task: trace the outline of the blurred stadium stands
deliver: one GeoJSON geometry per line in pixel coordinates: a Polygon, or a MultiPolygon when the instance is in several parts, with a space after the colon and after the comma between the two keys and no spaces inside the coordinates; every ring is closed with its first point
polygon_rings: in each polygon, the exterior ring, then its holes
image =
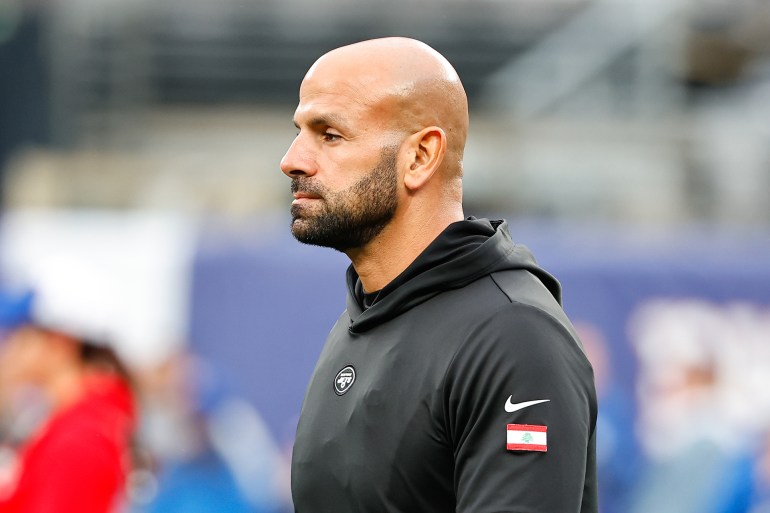
{"type": "Polygon", "coordinates": [[[466,204],[541,216],[675,223],[702,220],[765,226],[770,218],[770,122],[770,9],[765,1],[642,1],[636,0],[492,1],[359,2],[197,1],[130,2],[120,1],[25,2],[14,0],[0,12],[5,32],[0,49],[4,71],[0,85],[27,95],[4,98],[0,159],[5,160],[5,201],[12,207],[31,205],[130,207],[163,206],[217,214],[249,215],[280,204],[283,184],[275,166],[293,133],[290,118],[301,76],[316,57],[339,44],[387,34],[418,36],[447,55],[463,77],[470,97],[473,124],[466,165],[466,204]]]}
{"type": "Polygon", "coordinates": [[[384,35],[414,36],[432,45],[456,65],[470,95],[471,127],[465,162],[466,214],[512,218],[514,238],[528,245],[565,284],[565,305],[592,350],[604,406],[599,449],[605,513],[765,513],[770,507],[770,426],[768,317],[770,313],[770,2],[763,0],[443,0],[408,1],[300,0],[9,0],[0,5],[0,194],[3,210],[0,256],[3,282],[19,281],[18,269],[34,266],[30,251],[40,248],[39,261],[77,256],[70,243],[91,256],[85,263],[114,259],[121,264],[114,290],[130,285],[128,325],[148,317],[168,330],[141,337],[157,360],[185,345],[227,371],[234,389],[256,407],[282,450],[289,446],[304,387],[326,333],[343,306],[343,255],[298,245],[288,234],[289,187],[277,164],[294,135],[291,119],[301,78],[316,57],[341,44],[384,35]],[[722,417],[703,407],[704,400],[728,406],[722,417]],[[673,441],[665,455],[649,449],[662,438],[673,441]],[[672,382],[651,371],[663,363],[670,364],[672,382]],[[89,238],[71,237],[99,225],[89,238]],[[648,407],[661,397],[661,410],[648,407]],[[729,426],[730,434],[708,426],[729,426]]]}

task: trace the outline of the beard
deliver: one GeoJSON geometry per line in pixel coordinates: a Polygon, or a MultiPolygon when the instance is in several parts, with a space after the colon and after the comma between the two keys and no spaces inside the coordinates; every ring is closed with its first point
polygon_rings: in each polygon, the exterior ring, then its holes
{"type": "Polygon", "coordinates": [[[292,217],[291,231],[295,238],[302,243],[331,248],[343,252],[351,249],[363,247],[373,239],[387,226],[394,216],[398,202],[397,197],[397,188],[398,178],[396,166],[396,148],[384,148],[378,163],[368,174],[346,189],[336,192],[329,191],[322,185],[313,181],[309,176],[292,179],[291,192],[306,192],[320,196],[318,203],[313,209],[302,205],[292,205],[291,211],[292,217]]]}

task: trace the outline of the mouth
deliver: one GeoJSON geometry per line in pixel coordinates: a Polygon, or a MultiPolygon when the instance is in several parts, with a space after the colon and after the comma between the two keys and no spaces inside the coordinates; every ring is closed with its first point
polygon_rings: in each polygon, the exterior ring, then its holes
{"type": "Polygon", "coordinates": [[[295,192],[293,195],[294,199],[291,205],[297,204],[306,203],[311,201],[320,200],[321,196],[312,193],[304,192],[295,192]]]}
{"type": "Polygon", "coordinates": [[[297,205],[305,203],[309,203],[314,200],[318,200],[323,198],[318,186],[305,178],[292,179],[291,190],[294,200],[291,205],[297,205]]]}

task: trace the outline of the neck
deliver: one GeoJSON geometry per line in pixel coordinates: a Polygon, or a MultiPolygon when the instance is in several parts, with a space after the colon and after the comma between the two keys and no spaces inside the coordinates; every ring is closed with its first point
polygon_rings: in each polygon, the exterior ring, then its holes
{"type": "Polygon", "coordinates": [[[445,210],[440,214],[434,214],[426,216],[412,215],[397,215],[382,232],[364,247],[346,251],[357,273],[366,292],[374,292],[382,289],[406,269],[446,227],[455,222],[464,219],[462,209],[459,204],[454,208],[445,210]]]}

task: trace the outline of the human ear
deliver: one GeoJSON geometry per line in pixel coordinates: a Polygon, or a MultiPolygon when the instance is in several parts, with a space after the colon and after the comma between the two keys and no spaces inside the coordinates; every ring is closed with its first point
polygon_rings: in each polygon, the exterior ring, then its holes
{"type": "Polygon", "coordinates": [[[410,143],[409,166],[404,175],[404,185],[411,191],[415,191],[424,186],[440,166],[446,153],[447,139],[444,130],[435,126],[424,128],[424,129],[412,135],[409,139],[410,143]]]}

